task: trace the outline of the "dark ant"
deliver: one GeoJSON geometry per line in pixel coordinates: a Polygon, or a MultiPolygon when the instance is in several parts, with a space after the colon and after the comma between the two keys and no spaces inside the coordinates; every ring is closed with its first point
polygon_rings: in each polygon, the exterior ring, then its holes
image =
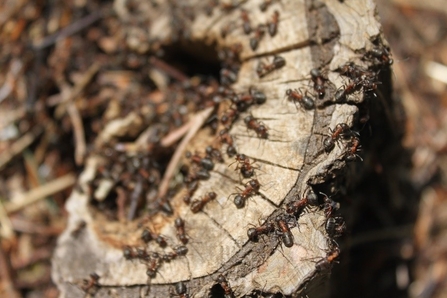
{"type": "Polygon", "coordinates": [[[294,90],[290,89],[287,89],[286,91],[286,95],[290,101],[294,102],[296,106],[296,102],[298,102],[304,109],[309,110],[314,109],[315,105],[314,101],[311,97],[307,95],[307,91],[304,96],[295,89],[294,90]]]}
{"type": "Polygon", "coordinates": [[[197,180],[190,181],[192,182],[187,183],[187,194],[183,197],[183,201],[187,204],[189,204],[192,196],[197,189],[199,184],[197,180]]]}
{"type": "Polygon", "coordinates": [[[251,196],[256,193],[258,193],[260,187],[260,183],[256,179],[252,179],[245,184],[245,188],[240,194],[236,194],[235,198],[234,199],[234,203],[238,209],[243,208],[245,205],[245,201],[251,196]]]}
{"type": "Polygon", "coordinates": [[[277,32],[279,20],[279,13],[276,9],[273,14],[272,20],[271,21],[267,23],[268,29],[268,31],[271,37],[275,36],[277,32]]]}
{"type": "Polygon", "coordinates": [[[262,12],[266,11],[267,9],[275,0],[264,0],[263,3],[261,3],[259,7],[262,12]]]}
{"type": "MultiPolygon", "coordinates": [[[[188,298],[190,297],[188,293],[187,295],[187,288],[185,284],[181,281],[177,283],[176,282],[175,289],[176,294],[173,296],[176,296],[182,298],[188,298]]],[[[172,297],[173,295],[171,294],[170,296],[172,297]]]]}
{"type": "Polygon", "coordinates": [[[375,47],[366,53],[364,57],[367,58],[374,58],[378,60],[381,64],[386,65],[392,65],[395,61],[391,58],[390,57],[391,55],[388,49],[384,46],[379,46],[375,47]]]}
{"type": "Polygon", "coordinates": [[[330,129],[331,133],[331,135],[326,137],[323,141],[324,148],[326,152],[330,152],[335,146],[335,142],[339,140],[340,137],[344,137],[350,134],[352,134],[352,132],[347,124],[343,123],[340,123],[335,126],[334,130],[330,129]]]}
{"type": "Polygon", "coordinates": [[[326,257],[316,263],[316,270],[317,272],[321,272],[327,270],[329,270],[333,262],[337,259],[340,254],[340,250],[338,248],[334,248],[331,252],[328,253],[326,257]]]}
{"type": "Polygon", "coordinates": [[[222,85],[230,85],[235,82],[236,82],[237,78],[237,73],[225,68],[222,68],[220,72],[221,80],[222,85]]]}
{"type": "Polygon", "coordinates": [[[213,169],[214,168],[214,164],[211,159],[207,157],[203,158],[197,154],[191,155],[190,151],[189,153],[188,151],[186,154],[186,157],[191,159],[191,161],[199,165],[205,169],[209,171],[213,169]]]}
{"type": "Polygon", "coordinates": [[[259,78],[261,78],[269,74],[275,70],[279,69],[285,66],[286,62],[284,58],[280,56],[274,56],[273,61],[271,64],[266,64],[260,61],[256,70],[257,74],[258,74],[259,78]]]}
{"type": "Polygon", "coordinates": [[[207,146],[205,150],[206,154],[206,156],[210,159],[215,160],[218,162],[223,163],[224,161],[224,160],[220,151],[220,150],[217,149],[210,146],[207,146]]]}
{"type": "Polygon", "coordinates": [[[256,104],[260,105],[261,104],[265,103],[267,99],[264,93],[258,90],[253,87],[250,87],[249,90],[250,95],[252,96],[256,104]]]}
{"type": "Polygon", "coordinates": [[[184,244],[186,244],[188,243],[188,239],[185,232],[185,223],[183,219],[179,217],[174,222],[176,230],[177,230],[176,234],[178,239],[184,244]]]}
{"type": "Polygon", "coordinates": [[[245,111],[250,106],[254,103],[258,104],[262,104],[266,102],[266,98],[265,94],[250,86],[249,90],[249,94],[239,95],[240,96],[237,95],[233,96],[232,101],[236,106],[238,111],[241,112],[245,111]]]}
{"type": "Polygon", "coordinates": [[[255,169],[252,165],[252,163],[248,157],[246,155],[242,154],[237,154],[235,159],[238,164],[236,168],[236,170],[240,170],[241,173],[244,178],[251,178],[254,174],[254,169],[255,169]]]}
{"type": "Polygon", "coordinates": [[[314,89],[317,93],[319,98],[323,98],[325,95],[325,82],[327,79],[323,77],[322,73],[321,72],[318,68],[315,68],[310,71],[311,78],[314,84],[314,89]]]}
{"type": "Polygon", "coordinates": [[[99,286],[98,279],[99,281],[100,277],[99,275],[95,273],[91,273],[89,279],[83,279],[83,284],[81,287],[81,288],[84,292],[88,294],[92,294],[97,291],[97,290],[99,286]]]}
{"type": "Polygon", "coordinates": [[[279,215],[280,216],[277,216],[275,220],[280,230],[280,234],[283,242],[286,247],[292,247],[294,244],[294,237],[290,230],[289,226],[288,225],[283,216],[279,215]]]}
{"type": "Polygon", "coordinates": [[[253,31],[252,30],[249,17],[248,18],[248,13],[245,9],[241,9],[241,18],[243,22],[243,29],[244,33],[248,35],[249,34],[253,31]]]}
{"type": "Polygon", "coordinates": [[[265,139],[269,138],[268,137],[268,130],[266,126],[261,122],[257,121],[257,119],[250,115],[249,115],[244,118],[244,121],[247,126],[247,128],[251,129],[255,131],[258,137],[265,139]]]}
{"type": "Polygon", "coordinates": [[[362,149],[359,148],[361,147],[359,138],[353,136],[350,141],[348,150],[346,152],[346,156],[345,154],[346,161],[355,161],[355,160],[357,157],[362,160],[362,158],[356,153],[358,152],[362,149]]]}
{"type": "Polygon", "coordinates": [[[161,235],[158,235],[149,230],[150,229],[145,228],[142,233],[141,238],[143,241],[143,242],[147,243],[153,240],[161,247],[163,248],[167,246],[166,238],[161,235]]]}
{"type": "Polygon", "coordinates": [[[326,219],[332,217],[335,212],[340,209],[340,203],[336,202],[330,198],[330,197],[325,194],[320,192],[320,194],[324,195],[324,201],[323,208],[326,219]]]}
{"type": "Polygon", "coordinates": [[[273,231],[275,227],[273,223],[271,222],[267,222],[257,227],[253,228],[249,228],[247,231],[247,235],[250,241],[254,242],[258,242],[259,239],[258,239],[260,235],[265,235],[273,231]]]}
{"type": "Polygon", "coordinates": [[[237,152],[233,144],[233,139],[231,135],[229,134],[228,129],[224,129],[219,132],[219,138],[221,143],[226,143],[228,146],[227,150],[227,154],[230,158],[231,157],[237,154],[237,152]]]}
{"type": "Polygon", "coordinates": [[[260,24],[256,29],[254,33],[255,36],[251,38],[250,37],[249,43],[252,50],[254,51],[258,48],[259,44],[259,43],[265,34],[265,29],[266,31],[265,25],[260,24]]]}
{"type": "Polygon", "coordinates": [[[222,124],[226,126],[227,127],[232,124],[239,114],[239,112],[238,110],[233,108],[229,108],[221,118],[220,120],[222,124]]]}
{"type": "Polygon", "coordinates": [[[138,258],[138,256],[137,252],[130,247],[129,246],[125,246],[123,250],[123,255],[126,260],[130,260],[138,258]]]}
{"type": "Polygon", "coordinates": [[[168,262],[180,256],[185,256],[188,252],[188,248],[185,246],[179,246],[172,249],[175,251],[162,255],[161,257],[163,261],[168,262]]]}
{"type": "Polygon", "coordinates": [[[359,88],[359,84],[355,83],[356,82],[351,82],[351,83],[344,86],[338,90],[337,91],[334,96],[335,101],[337,102],[341,102],[345,100],[347,95],[353,94],[356,90],[357,92],[359,88]]]}
{"type": "Polygon", "coordinates": [[[223,290],[224,290],[225,298],[233,298],[235,297],[233,292],[230,286],[229,285],[228,281],[226,279],[223,275],[219,275],[216,281],[219,283],[223,290]]]}
{"type": "Polygon", "coordinates": [[[310,190],[305,197],[299,200],[292,201],[286,204],[286,211],[288,214],[292,214],[299,215],[304,209],[307,205],[311,205],[314,206],[318,205],[318,197],[314,191],[310,190]]]}
{"type": "Polygon", "coordinates": [[[146,273],[149,279],[150,277],[151,279],[156,277],[157,272],[161,265],[160,256],[158,253],[154,252],[150,257],[148,261],[148,267],[146,273]]]}
{"type": "Polygon", "coordinates": [[[193,201],[192,202],[190,208],[193,213],[196,213],[202,210],[205,205],[209,202],[217,197],[217,194],[214,192],[209,192],[201,199],[197,199],[193,201]]]}
{"type": "Polygon", "coordinates": [[[329,217],[326,221],[325,228],[328,235],[333,238],[338,237],[339,237],[345,232],[346,228],[346,227],[345,223],[342,217],[329,217]]]}

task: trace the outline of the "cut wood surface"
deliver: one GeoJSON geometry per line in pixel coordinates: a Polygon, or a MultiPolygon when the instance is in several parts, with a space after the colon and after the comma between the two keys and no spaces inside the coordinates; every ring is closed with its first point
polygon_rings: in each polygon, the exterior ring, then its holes
{"type": "MultiPolygon", "coordinates": [[[[330,239],[325,229],[326,217],[321,207],[308,207],[290,226],[294,241],[290,248],[283,245],[280,233],[274,233],[255,242],[249,241],[246,230],[272,220],[284,213],[285,204],[303,197],[316,186],[334,180],[334,175],[345,175],[341,181],[349,181],[351,173],[346,170],[346,144],[337,144],[328,154],[323,148],[323,138],[340,123],[345,123],[354,130],[358,127],[358,105],[364,101],[362,92],[353,93],[347,101],[337,103],[333,95],[348,82],[337,70],[348,62],[368,67],[362,56],[375,45],[371,42],[381,35],[374,4],[371,0],[274,1],[265,12],[258,8],[263,1],[243,1],[233,9],[223,10],[223,3],[214,8],[211,16],[205,13],[209,1],[157,1],[159,5],[153,6],[150,1],[132,1],[132,11],[127,0],[116,0],[114,6],[123,26],[129,26],[128,46],[139,52],[145,52],[160,44],[167,46],[182,38],[182,46],[188,51],[201,57],[203,48],[224,48],[239,43],[243,46],[240,56],[242,62],[237,81],[230,86],[238,93],[243,93],[254,87],[266,95],[267,101],[260,105],[254,105],[240,115],[230,129],[237,151],[256,161],[256,178],[261,186],[259,192],[248,199],[244,208],[237,208],[233,202],[237,188],[244,189],[247,182],[236,169],[233,157],[224,156],[225,162],[216,164],[207,181],[201,182],[192,199],[200,199],[212,190],[218,195],[195,214],[182,200],[186,190],[179,191],[170,201],[175,214],[168,216],[163,213],[138,218],[130,222],[112,221],[99,211],[91,207],[92,193],[88,185],[94,178],[102,159],[93,153],[87,160],[85,169],[66,206],[70,216],[67,229],[60,238],[53,259],[53,279],[64,297],[78,297],[82,295],[82,281],[94,272],[100,276],[96,297],[136,297],[140,296],[167,297],[174,292],[174,284],[184,280],[190,297],[207,297],[220,275],[224,275],[236,297],[258,293],[279,293],[299,296],[304,289],[311,297],[324,296],[327,289],[315,287],[327,274],[318,274],[316,263],[325,259],[336,244],[330,239]],[[146,273],[148,266],[142,262],[125,260],[122,250],[128,247],[144,247],[149,251],[161,254],[171,252],[182,243],[177,239],[174,221],[178,216],[184,219],[188,238],[188,253],[160,266],[155,278],[149,279],[146,273]],[[273,38],[266,32],[255,51],[250,48],[250,36],[244,34],[241,17],[241,8],[248,12],[253,29],[271,20],[274,11],[280,12],[277,33],[273,38]],[[315,98],[316,108],[308,110],[285,99],[286,89],[306,90],[315,98]],[[310,73],[313,68],[319,68],[327,79],[325,98],[318,99],[313,88],[310,73]],[[145,244],[140,238],[144,227],[166,237],[169,246],[164,249],[151,242],[145,244]],[[285,59],[285,65],[260,78],[257,73],[259,62],[270,64],[275,55],[285,59]],[[268,127],[268,138],[261,138],[243,122],[250,114],[268,127]],[[225,39],[220,31],[228,26],[230,30],[225,39]],[[175,16],[184,22],[177,26],[172,20],[175,16]],[[187,13],[195,13],[195,18],[188,18],[187,13]]],[[[97,144],[99,148],[115,137],[128,134],[138,139],[138,133],[144,130],[139,112],[110,122],[105,126],[97,144]]],[[[206,146],[215,143],[218,138],[205,127],[187,144],[187,151],[203,153],[206,146]]],[[[114,183],[102,182],[105,193],[114,183]]],[[[222,153],[227,149],[223,144],[222,153]]]]}

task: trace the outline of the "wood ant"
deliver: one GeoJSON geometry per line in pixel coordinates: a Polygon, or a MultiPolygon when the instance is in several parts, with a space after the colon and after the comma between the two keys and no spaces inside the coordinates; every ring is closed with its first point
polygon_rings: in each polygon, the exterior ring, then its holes
{"type": "Polygon", "coordinates": [[[239,112],[237,109],[233,108],[229,108],[225,113],[220,119],[221,123],[227,127],[228,127],[235,121],[239,114],[239,112]]]}
{"type": "Polygon", "coordinates": [[[311,205],[314,206],[318,205],[318,197],[315,193],[314,191],[310,190],[305,197],[299,200],[292,201],[286,204],[286,211],[288,214],[292,214],[299,215],[304,209],[307,205],[311,205]]]}
{"type": "Polygon", "coordinates": [[[326,137],[323,141],[324,148],[326,152],[330,152],[335,146],[335,142],[339,140],[341,138],[339,137],[344,137],[350,134],[352,134],[352,132],[347,124],[343,123],[340,123],[335,126],[334,130],[330,129],[331,135],[326,137]]]}
{"type": "Polygon", "coordinates": [[[351,82],[351,83],[341,87],[336,93],[335,92],[334,98],[336,102],[343,102],[346,98],[346,96],[352,94],[357,91],[358,91],[360,85],[354,82],[351,82]]]}
{"type": "Polygon", "coordinates": [[[214,164],[210,158],[206,157],[202,158],[201,156],[197,154],[191,155],[191,153],[187,151],[186,156],[188,159],[189,157],[191,161],[199,165],[208,171],[213,170],[214,166],[214,164]]]}
{"type": "Polygon", "coordinates": [[[247,231],[247,235],[250,241],[254,242],[258,242],[260,234],[261,235],[266,235],[271,232],[274,231],[275,227],[273,223],[271,222],[267,222],[257,227],[253,228],[249,228],[247,231]]]}
{"type": "Polygon", "coordinates": [[[233,139],[231,135],[229,134],[228,129],[222,129],[219,133],[219,138],[221,143],[225,143],[228,145],[227,150],[227,154],[230,158],[231,157],[237,154],[237,152],[233,144],[233,139]]]}
{"type": "Polygon", "coordinates": [[[325,227],[326,231],[329,236],[335,238],[335,237],[339,237],[345,232],[346,228],[345,222],[344,221],[342,217],[330,217],[326,219],[325,227]]]}
{"type": "Polygon", "coordinates": [[[276,9],[273,14],[272,20],[267,24],[268,27],[268,31],[271,37],[273,37],[276,35],[278,27],[279,19],[279,13],[276,9]]]}
{"type": "Polygon", "coordinates": [[[265,29],[266,31],[265,25],[260,24],[256,29],[254,33],[254,37],[250,38],[249,43],[252,50],[254,51],[258,48],[259,44],[259,43],[265,34],[265,29]]]}
{"type": "Polygon", "coordinates": [[[391,55],[388,49],[384,46],[376,46],[365,54],[365,58],[367,58],[371,59],[371,58],[375,59],[384,65],[391,65],[394,63],[394,59],[390,58],[391,55]]]}
{"type": "Polygon", "coordinates": [[[137,252],[130,247],[129,246],[125,246],[123,250],[123,255],[126,260],[130,260],[138,258],[138,256],[137,252]]]}
{"type": "Polygon", "coordinates": [[[297,89],[291,90],[293,89],[287,89],[286,91],[286,95],[288,98],[288,100],[294,102],[296,106],[296,102],[298,102],[304,109],[309,110],[314,109],[315,105],[314,101],[311,97],[307,95],[307,90],[304,96],[297,89]]]}
{"type": "Polygon", "coordinates": [[[276,222],[280,231],[280,234],[283,242],[286,247],[292,247],[294,244],[294,237],[290,230],[290,229],[287,223],[282,215],[280,215],[275,218],[275,220],[276,222]]]}
{"type": "Polygon", "coordinates": [[[248,18],[248,13],[245,9],[241,9],[241,18],[243,22],[243,30],[246,35],[250,34],[252,31],[252,30],[249,17],[248,18]]]}
{"type": "Polygon", "coordinates": [[[323,77],[322,73],[321,72],[318,68],[315,68],[310,71],[311,78],[314,84],[314,88],[315,92],[317,92],[319,98],[323,98],[325,94],[325,82],[327,79],[323,77]]]}
{"type": "Polygon", "coordinates": [[[271,64],[266,64],[261,61],[261,63],[260,61],[256,70],[257,73],[259,78],[261,78],[269,74],[275,70],[279,69],[285,66],[286,62],[284,58],[280,56],[274,56],[271,64]]]}
{"type": "Polygon", "coordinates": [[[257,119],[250,115],[249,115],[244,118],[244,123],[248,126],[246,127],[255,131],[258,137],[265,139],[269,138],[268,137],[268,130],[266,126],[261,122],[257,121],[257,119]]]}
{"type": "Polygon", "coordinates": [[[335,212],[340,209],[340,203],[336,202],[330,198],[330,197],[325,194],[321,192],[319,193],[325,196],[324,197],[323,210],[326,218],[328,218],[332,217],[335,212]]]}
{"type": "Polygon", "coordinates": [[[217,197],[217,194],[214,192],[209,192],[201,199],[197,199],[192,201],[190,207],[191,211],[194,213],[201,211],[206,204],[217,197]]]}
{"type": "Polygon", "coordinates": [[[237,154],[235,159],[238,164],[235,170],[240,170],[241,173],[244,178],[251,178],[254,174],[254,169],[255,169],[252,165],[252,163],[249,158],[244,154],[237,154]]]}
{"type": "Polygon", "coordinates": [[[222,68],[220,72],[221,80],[222,85],[230,85],[235,82],[237,81],[237,73],[236,73],[233,71],[226,68],[222,68]]]}
{"type": "Polygon", "coordinates": [[[188,248],[185,246],[177,246],[179,247],[175,247],[172,252],[165,254],[161,256],[162,260],[166,262],[169,262],[174,259],[180,256],[185,256],[188,252],[188,248]]]}
{"type": "Polygon", "coordinates": [[[236,194],[235,198],[234,199],[234,203],[238,209],[243,208],[245,205],[245,201],[251,196],[259,191],[260,187],[260,183],[256,179],[252,179],[245,184],[245,188],[240,194],[236,194]]]}
{"type": "Polygon", "coordinates": [[[325,271],[330,269],[333,262],[339,257],[340,253],[340,252],[339,248],[336,247],[326,255],[326,257],[316,263],[316,271],[319,272],[325,271]]]}
{"type": "Polygon", "coordinates": [[[167,246],[166,238],[161,235],[157,235],[157,234],[150,231],[149,229],[145,228],[142,233],[141,238],[143,241],[143,242],[147,243],[153,240],[161,247],[163,248],[167,246]]]}
{"type": "Polygon", "coordinates": [[[359,138],[354,136],[352,136],[350,141],[349,143],[349,147],[346,153],[345,157],[346,161],[356,161],[354,160],[358,157],[361,161],[363,159],[356,153],[362,150],[359,148],[361,147],[359,138]]]}
{"type": "Polygon", "coordinates": [[[225,297],[226,298],[233,298],[235,297],[233,292],[230,286],[229,285],[228,281],[226,279],[223,275],[219,275],[216,281],[217,281],[224,291],[225,297]]]}
{"type": "Polygon", "coordinates": [[[147,273],[148,278],[150,278],[151,279],[156,277],[157,272],[160,267],[162,263],[161,262],[160,256],[158,253],[154,252],[153,252],[150,257],[148,261],[146,275],[147,273]]]}
{"type": "Polygon", "coordinates": [[[206,156],[210,159],[215,160],[218,162],[223,163],[224,161],[224,160],[220,151],[220,150],[217,149],[212,147],[213,146],[207,146],[205,150],[206,154],[206,156]]]}
{"type": "Polygon", "coordinates": [[[177,231],[176,232],[177,237],[183,244],[187,244],[188,243],[188,239],[185,232],[185,223],[183,219],[179,217],[175,220],[174,224],[177,231]]]}
{"type": "Polygon", "coordinates": [[[188,298],[190,297],[188,293],[187,295],[187,288],[185,284],[181,281],[177,283],[176,282],[175,289],[176,294],[172,295],[174,294],[169,295],[172,297],[175,296],[182,298],[188,298]]]}
{"type": "Polygon", "coordinates": [[[98,289],[99,285],[98,281],[100,278],[100,276],[99,275],[95,273],[92,273],[88,276],[91,278],[87,279],[83,279],[81,288],[85,293],[93,295],[98,289]]]}
{"type": "Polygon", "coordinates": [[[191,200],[191,198],[197,189],[199,184],[200,183],[196,180],[190,181],[192,182],[187,183],[187,194],[183,197],[183,201],[187,204],[189,204],[191,200]]]}

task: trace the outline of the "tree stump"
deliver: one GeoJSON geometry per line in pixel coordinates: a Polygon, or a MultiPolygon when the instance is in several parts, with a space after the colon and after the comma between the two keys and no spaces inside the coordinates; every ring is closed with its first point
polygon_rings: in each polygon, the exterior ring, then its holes
{"type": "MultiPolygon", "coordinates": [[[[366,167],[369,153],[365,147],[360,157],[358,132],[367,125],[371,102],[385,100],[381,90],[389,81],[376,82],[378,73],[387,70],[392,61],[382,36],[374,4],[371,0],[321,1],[302,0],[224,2],[212,4],[217,1],[137,1],[115,0],[115,10],[123,26],[127,26],[127,44],[138,53],[152,53],[174,46],[194,57],[201,63],[215,63],[218,51],[241,45],[238,55],[240,65],[236,80],[220,69],[221,80],[230,80],[229,87],[240,97],[258,92],[268,98],[265,102],[240,108],[239,103],[228,99],[218,101],[211,113],[220,118],[233,107],[238,115],[226,132],[234,139],[232,144],[224,143],[218,132],[225,128],[221,120],[216,131],[204,126],[187,144],[187,151],[203,154],[208,144],[220,148],[225,162],[215,164],[206,181],[201,181],[190,199],[199,201],[214,191],[217,196],[196,212],[182,200],[187,189],[177,189],[168,200],[173,214],[157,212],[128,221],[112,220],[93,204],[117,185],[104,177],[94,190],[91,186],[103,164],[114,163],[97,153],[90,156],[66,207],[69,214],[68,227],[59,240],[53,259],[53,279],[64,297],[79,297],[85,292],[101,297],[166,297],[183,293],[178,283],[182,281],[191,297],[259,297],[268,293],[298,296],[307,294],[312,297],[327,296],[327,287],[321,286],[338,254],[338,246],[327,226],[331,217],[341,230],[344,224],[336,212],[338,206],[332,198],[354,184],[359,171],[366,167]],[[239,154],[244,154],[253,165],[256,175],[246,178],[240,170],[242,165],[226,154],[231,144],[239,154]],[[318,196],[318,204],[306,204],[305,212],[287,213],[287,206],[314,195],[318,196]],[[178,239],[175,221],[179,216],[184,220],[188,243],[184,245],[178,239]],[[272,229],[251,242],[246,230],[269,224],[272,229]],[[146,228],[156,235],[163,235],[167,246],[140,239],[146,228]],[[254,189],[238,207],[233,201],[250,186],[254,189]],[[276,34],[270,35],[274,28],[276,12],[278,17],[276,34]],[[345,67],[350,65],[359,73],[351,73],[345,67]],[[251,184],[253,180],[259,181],[259,191],[251,184]],[[184,256],[178,249],[185,246],[188,251],[184,256]],[[99,276],[98,282],[88,276],[93,273],[99,276]],[[162,257],[170,254],[173,259],[162,261],[162,257]],[[265,11],[259,6],[271,2],[265,11]],[[294,103],[291,91],[297,96],[294,103]]],[[[96,148],[100,151],[124,136],[136,141],[145,129],[145,120],[152,111],[132,111],[124,117],[110,121],[98,138],[96,148]]]]}

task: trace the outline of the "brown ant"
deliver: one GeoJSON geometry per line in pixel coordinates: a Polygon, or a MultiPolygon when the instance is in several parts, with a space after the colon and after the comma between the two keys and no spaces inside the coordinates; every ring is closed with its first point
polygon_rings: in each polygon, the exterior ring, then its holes
{"type": "Polygon", "coordinates": [[[174,224],[177,231],[176,233],[177,237],[183,244],[187,244],[188,243],[188,239],[185,232],[185,223],[183,219],[179,217],[175,220],[174,224]]]}
{"type": "Polygon", "coordinates": [[[244,154],[237,154],[235,159],[238,164],[236,168],[236,170],[240,170],[241,173],[244,178],[251,178],[254,174],[254,169],[255,169],[252,165],[252,163],[249,158],[244,154]]]}
{"type": "Polygon", "coordinates": [[[194,200],[191,203],[191,204],[190,208],[193,213],[196,213],[202,210],[205,205],[209,202],[217,197],[217,194],[214,192],[208,192],[203,198],[194,200]]]}
{"type": "Polygon", "coordinates": [[[252,87],[249,88],[249,93],[247,94],[237,96],[233,96],[232,101],[236,106],[238,111],[241,112],[245,111],[250,106],[254,103],[258,104],[262,104],[266,102],[266,97],[264,93],[252,87]]]}
{"type": "Polygon", "coordinates": [[[205,150],[207,158],[214,160],[218,160],[216,161],[222,163],[224,162],[224,160],[220,151],[220,150],[217,149],[212,147],[213,146],[207,146],[205,150]]]}
{"type": "Polygon", "coordinates": [[[225,298],[233,298],[235,297],[233,292],[230,286],[229,285],[228,281],[226,279],[223,275],[219,275],[216,281],[219,283],[223,290],[224,290],[225,298]]]}
{"type": "Polygon", "coordinates": [[[245,9],[241,9],[241,18],[243,22],[243,29],[244,33],[248,35],[249,34],[253,31],[252,30],[248,13],[245,9]]]}
{"type": "Polygon", "coordinates": [[[356,153],[358,152],[362,149],[359,148],[361,147],[359,138],[354,136],[350,139],[348,151],[347,149],[345,157],[347,162],[348,161],[356,161],[354,160],[358,157],[361,161],[363,159],[356,153]]]}
{"type": "Polygon", "coordinates": [[[284,58],[280,56],[274,56],[271,64],[266,64],[262,62],[259,62],[256,71],[259,77],[260,78],[261,78],[269,74],[275,70],[279,69],[285,66],[286,62],[284,58]]]}
{"type": "Polygon", "coordinates": [[[175,289],[176,294],[173,295],[173,294],[170,295],[171,297],[176,296],[180,298],[188,298],[190,297],[188,293],[187,295],[187,288],[185,284],[181,281],[177,283],[176,282],[175,289]]]}
{"type": "Polygon", "coordinates": [[[189,204],[192,196],[194,194],[198,187],[199,183],[197,180],[190,181],[192,182],[187,183],[187,194],[183,197],[183,201],[187,204],[189,204]]]}
{"type": "Polygon", "coordinates": [[[239,115],[239,111],[237,109],[233,108],[229,108],[225,113],[220,119],[221,123],[227,127],[229,127],[235,120],[238,116],[239,115]]]}
{"type": "Polygon", "coordinates": [[[366,53],[364,57],[367,58],[371,59],[371,58],[375,59],[384,65],[392,65],[395,61],[391,58],[390,57],[391,55],[388,49],[384,46],[377,46],[372,49],[366,53]]]}
{"type": "Polygon", "coordinates": [[[258,239],[260,235],[265,235],[273,231],[275,227],[273,223],[271,222],[267,222],[257,227],[253,228],[249,228],[247,231],[247,235],[250,241],[254,242],[258,242],[259,239],[258,239]]]}
{"type": "Polygon", "coordinates": [[[330,129],[331,135],[326,137],[323,141],[324,148],[326,152],[330,152],[335,146],[335,142],[339,140],[340,137],[344,137],[348,135],[353,133],[350,129],[348,125],[344,123],[340,123],[335,126],[334,130],[330,129]]]}
{"type": "Polygon", "coordinates": [[[286,211],[288,214],[292,214],[299,215],[304,209],[307,205],[311,205],[314,206],[318,205],[318,196],[311,190],[310,190],[305,197],[299,200],[292,201],[286,204],[286,211]]]}
{"type": "Polygon", "coordinates": [[[233,143],[233,139],[231,135],[229,134],[228,129],[222,129],[219,133],[219,138],[221,143],[225,143],[228,145],[227,150],[227,154],[230,158],[231,157],[237,154],[237,152],[235,148],[233,143]]]}
{"type": "Polygon", "coordinates": [[[247,126],[247,128],[251,129],[255,131],[258,137],[265,139],[269,138],[268,137],[268,130],[266,126],[261,122],[257,121],[257,119],[250,115],[249,115],[244,118],[244,121],[247,126]]]}
{"type": "Polygon", "coordinates": [[[161,247],[163,248],[167,246],[166,238],[161,235],[158,235],[149,230],[150,229],[145,228],[142,233],[141,238],[143,241],[143,242],[147,243],[153,240],[161,247]]]}
{"type": "Polygon", "coordinates": [[[203,158],[197,154],[191,155],[191,153],[187,151],[186,156],[188,159],[189,157],[191,161],[199,165],[205,169],[209,171],[213,169],[214,168],[214,164],[210,158],[206,157],[203,158]]]}
{"type": "Polygon", "coordinates": [[[276,9],[273,14],[272,20],[271,21],[267,23],[268,29],[268,31],[271,37],[275,36],[277,32],[279,20],[279,13],[276,9]]]}
{"type": "Polygon", "coordinates": [[[339,257],[340,253],[340,252],[339,248],[336,247],[330,252],[326,255],[326,257],[316,263],[316,270],[317,272],[321,272],[327,270],[329,270],[333,262],[339,257]]]}
{"type": "Polygon", "coordinates": [[[151,279],[156,277],[157,272],[160,267],[162,263],[161,262],[160,256],[158,253],[154,252],[154,254],[153,252],[148,260],[148,265],[146,273],[149,279],[150,278],[151,279]]]}
{"type": "Polygon", "coordinates": [[[236,194],[235,198],[234,199],[234,203],[238,209],[243,208],[245,205],[245,201],[251,196],[256,193],[258,193],[260,187],[260,183],[256,179],[252,179],[245,184],[245,188],[240,194],[236,194]]]}
{"type": "Polygon", "coordinates": [[[130,247],[129,246],[125,246],[123,250],[123,255],[126,260],[130,260],[138,258],[138,256],[137,252],[130,247]]]}
{"type": "Polygon", "coordinates": [[[290,230],[289,226],[288,225],[283,216],[280,215],[276,217],[275,220],[280,230],[280,234],[283,242],[286,247],[292,247],[294,244],[294,237],[290,230]]]}
{"type": "Polygon", "coordinates": [[[304,96],[297,89],[291,90],[293,89],[287,89],[286,91],[286,95],[288,98],[288,100],[294,102],[296,106],[296,102],[298,102],[304,109],[309,110],[314,109],[315,105],[314,101],[311,97],[307,95],[307,90],[304,96]]]}
{"type": "Polygon", "coordinates": [[[325,82],[327,79],[323,77],[322,73],[321,72],[318,68],[315,68],[310,71],[311,78],[314,84],[314,89],[317,93],[319,98],[323,98],[325,95],[325,82]]]}
{"type": "Polygon", "coordinates": [[[334,96],[335,101],[337,102],[341,102],[345,100],[347,95],[353,94],[356,91],[358,91],[360,85],[354,82],[351,82],[351,83],[344,86],[338,90],[337,91],[334,96]]]}
{"type": "Polygon", "coordinates": [[[259,43],[265,34],[265,29],[266,31],[265,25],[260,24],[256,29],[254,33],[255,35],[254,37],[250,38],[249,43],[252,50],[254,51],[258,48],[259,44],[259,43]]]}
{"type": "Polygon", "coordinates": [[[180,256],[185,256],[188,252],[188,248],[185,246],[178,246],[173,249],[173,252],[168,253],[161,256],[162,260],[166,262],[169,262],[174,259],[180,256]]]}
{"type": "Polygon", "coordinates": [[[340,203],[336,202],[330,198],[330,197],[325,194],[321,192],[320,192],[324,197],[323,210],[326,218],[329,218],[333,216],[336,211],[340,209],[340,203]]]}
{"type": "Polygon", "coordinates": [[[98,281],[100,278],[100,276],[99,275],[95,273],[92,273],[88,276],[91,278],[87,279],[83,279],[83,284],[81,287],[82,291],[83,291],[88,294],[94,294],[98,289],[99,285],[98,281]]]}
{"type": "Polygon", "coordinates": [[[222,85],[230,85],[235,82],[236,82],[237,78],[237,73],[233,71],[226,68],[222,68],[220,72],[221,80],[222,85]]]}

